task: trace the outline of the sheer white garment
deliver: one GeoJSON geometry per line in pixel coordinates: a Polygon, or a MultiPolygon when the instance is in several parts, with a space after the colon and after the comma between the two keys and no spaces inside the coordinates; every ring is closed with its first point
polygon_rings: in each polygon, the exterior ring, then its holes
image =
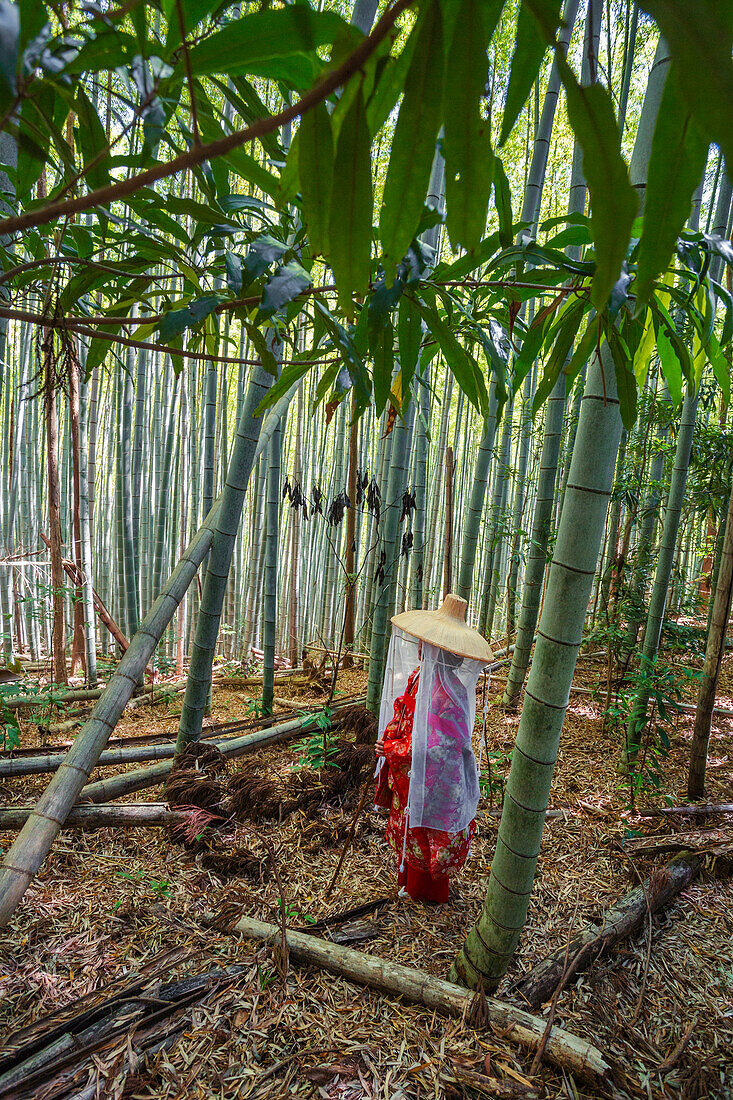
{"type": "MultiPolygon", "coordinates": [[[[387,657],[378,724],[378,738],[381,739],[387,726],[394,716],[394,701],[406,692],[409,675],[419,666],[419,641],[393,626],[387,657]]],[[[376,763],[375,778],[379,775],[386,762],[385,757],[380,757],[376,763]]]]}
{"type": "Polygon", "coordinates": [[[420,665],[419,650],[420,642],[416,639],[393,626],[387,657],[378,724],[378,738],[381,739],[387,726],[394,716],[394,704],[396,699],[405,693],[409,676],[420,665]]]}
{"type": "Polygon", "coordinates": [[[472,733],[475,721],[477,680],[485,665],[481,662],[461,657],[423,642],[420,663],[420,674],[412,732],[412,756],[409,797],[409,818],[411,827],[426,827],[453,833],[463,830],[475,817],[479,799],[478,769],[472,746],[472,733]]]}

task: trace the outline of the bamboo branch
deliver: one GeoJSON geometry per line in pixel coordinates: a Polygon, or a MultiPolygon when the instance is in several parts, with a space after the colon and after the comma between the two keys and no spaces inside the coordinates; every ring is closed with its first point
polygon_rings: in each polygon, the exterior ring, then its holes
{"type": "Polygon", "coordinates": [[[127,179],[110,184],[78,197],[48,204],[36,210],[4,219],[0,223],[0,235],[6,235],[47,223],[59,217],[72,215],[100,206],[107,206],[163,179],[228,153],[234,149],[276,130],[320,103],[358,72],[395,25],[399,16],[411,6],[413,0],[397,0],[393,7],[384,12],[372,32],[346,59],[342,64],[329,73],[298,101],[277,114],[258,120],[250,126],[209,143],[194,145],[168,162],[156,165],[127,179]]]}

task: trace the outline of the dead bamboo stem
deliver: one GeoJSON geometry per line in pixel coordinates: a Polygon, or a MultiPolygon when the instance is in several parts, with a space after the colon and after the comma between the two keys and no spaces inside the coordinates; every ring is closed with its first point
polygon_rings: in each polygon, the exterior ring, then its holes
{"type": "MultiPolygon", "coordinates": [[[[458,1018],[463,1018],[473,1005],[475,993],[420,971],[311,936],[292,931],[286,931],[290,959],[312,963],[347,979],[458,1018]]],[[[544,1055],[551,1062],[574,1073],[582,1079],[596,1082],[607,1077],[610,1067],[598,1049],[585,1040],[554,1026],[547,1039],[544,1055]]],[[[503,1032],[504,1036],[533,1050],[537,1050],[545,1032],[546,1021],[495,998],[486,998],[489,1023],[503,1032]]],[[[282,931],[274,925],[243,916],[232,929],[252,941],[279,943],[282,931]]]]}

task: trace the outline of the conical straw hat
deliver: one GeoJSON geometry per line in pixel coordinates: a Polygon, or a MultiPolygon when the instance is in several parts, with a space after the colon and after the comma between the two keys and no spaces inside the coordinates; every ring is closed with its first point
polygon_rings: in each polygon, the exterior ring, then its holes
{"type": "Polygon", "coordinates": [[[460,656],[489,663],[494,660],[494,654],[490,646],[480,633],[467,625],[466,620],[467,601],[454,594],[447,594],[440,608],[434,611],[418,610],[407,611],[392,617],[392,624],[406,633],[430,644],[460,656]]]}

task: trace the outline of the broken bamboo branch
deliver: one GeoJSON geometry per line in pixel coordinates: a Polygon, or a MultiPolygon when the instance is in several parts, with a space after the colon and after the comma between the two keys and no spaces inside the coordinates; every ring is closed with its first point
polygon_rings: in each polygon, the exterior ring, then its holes
{"type": "Polygon", "coordinates": [[[702,864],[701,857],[692,853],[683,853],[629,892],[607,911],[600,927],[594,924],[585,927],[570,940],[569,951],[565,945],[541,961],[513,987],[512,992],[531,1008],[536,1009],[551,997],[563,977],[567,957],[573,958],[573,978],[589,967],[594,960],[619,941],[632,935],[642,927],[648,913],[653,913],[665,907],[696,877],[702,864]]]}

